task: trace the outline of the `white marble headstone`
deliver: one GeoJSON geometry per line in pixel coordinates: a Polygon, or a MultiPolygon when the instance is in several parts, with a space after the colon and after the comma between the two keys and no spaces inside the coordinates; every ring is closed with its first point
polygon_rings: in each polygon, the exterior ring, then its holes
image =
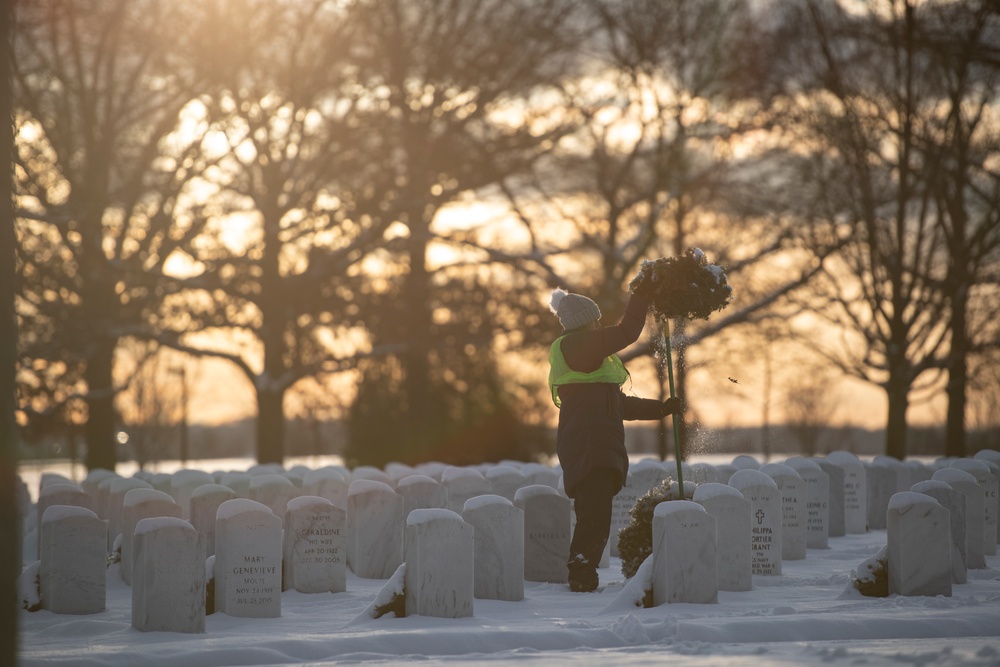
{"type": "Polygon", "coordinates": [[[924,494],[933,498],[949,512],[952,547],[952,582],[959,584],[967,582],[966,552],[966,528],[965,509],[966,503],[964,494],[953,489],[946,482],[931,480],[926,480],[914,484],[910,491],[924,494]]]}
{"type": "Polygon", "coordinates": [[[111,551],[114,544],[121,532],[123,507],[125,494],[130,490],[143,488],[152,490],[153,486],[149,483],[137,478],[120,478],[109,481],[108,491],[107,518],[109,522],[108,545],[108,551],[111,551]]]}
{"type": "Polygon", "coordinates": [[[806,483],[806,539],[808,548],[828,549],[829,505],[829,477],[818,464],[811,460],[800,457],[791,457],[785,463],[793,468],[806,483]]]}
{"type": "Polygon", "coordinates": [[[971,569],[982,569],[986,567],[985,552],[985,496],[982,489],[971,474],[957,468],[941,468],[933,473],[932,480],[944,482],[964,495],[966,500],[966,568],[971,569]]]}
{"type": "Polygon", "coordinates": [[[192,493],[189,500],[190,514],[190,521],[193,527],[206,537],[206,556],[211,556],[215,554],[215,539],[216,519],[218,507],[223,503],[238,497],[235,491],[226,486],[219,484],[208,484],[197,487],[192,493]]]}
{"type": "Polygon", "coordinates": [[[528,485],[546,485],[557,489],[562,475],[562,470],[558,467],[552,467],[537,463],[526,463],[521,469],[528,479],[528,485]]]}
{"type": "Polygon", "coordinates": [[[229,471],[222,474],[219,479],[219,483],[230,488],[241,498],[249,498],[250,494],[250,486],[253,476],[246,472],[236,471],[229,471]]]}
{"type": "Polygon", "coordinates": [[[350,475],[346,470],[334,467],[326,467],[307,472],[303,479],[303,491],[306,495],[322,497],[330,501],[336,506],[346,510],[347,491],[350,481],[350,475]]]}
{"type": "Polygon", "coordinates": [[[901,492],[893,495],[888,504],[887,521],[887,549],[889,584],[889,592],[905,596],[950,596],[952,592],[952,574],[950,520],[948,511],[932,498],[923,494],[911,492],[901,492]]]}
{"type": "Polygon", "coordinates": [[[512,502],[515,494],[518,489],[530,483],[527,477],[516,467],[498,465],[487,470],[485,476],[490,484],[490,494],[500,496],[506,498],[512,502]]]}
{"type": "Polygon", "coordinates": [[[989,466],[986,462],[972,459],[959,459],[952,462],[950,467],[960,469],[972,475],[983,490],[984,494],[984,555],[997,555],[997,546],[994,536],[997,534],[998,514],[997,500],[998,496],[998,478],[991,471],[989,466]]]}
{"type": "Polygon", "coordinates": [[[217,512],[215,570],[215,609],[231,616],[244,617],[281,617],[282,539],[282,520],[274,515],[266,505],[247,499],[234,499],[222,503],[217,512]]]}
{"type": "Polygon", "coordinates": [[[405,600],[406,614],[446,618],[458,618],[473,616],[474,579],[474,529],[457,514],[445,509],[416,509],[408,515],[405,531],[405,600]]]}
{"type": "Polygon", "coordinates": [[[701,504],[684,500],[660,502],[654,509],[652,530],[653,558],[653,599],[656,606],[667,603],[716,603],[718,595],[718,577],[716,521],[701,504]]]}
{"type": "Polygon", "coordinates": [[[794,469],[784,464],[770,463],[761,466],[759,470],[774,479],[780,492],[782,507],[782,560],[800,560],[806,558],[807,550],[806,500],[807,494],[806,484],[794,469]]]}
{"type": "Polygon", "coordinates": [[[190,499],[193,492],[200,486],[216,483],[214,477],[206,471],[191,469],[183,469],[175,472],[170,478],[170,494],[182,510],[182,518],[190,520],[190,499]]]}
{"type": "Polygon", "coordinates": [[[205,633],[206,601],[205,537],[184,519],[169,517],[140,519],[134,530],[134,561],[132,591],[131,624],[136,630],[190,633],[205,633]]]}
{"type": "Polygon", "coordinates": [[[505,498],[490,494],[471,499],[466,502],[462,515],[463,520],[474,528],[475,597],[482,599],[493,599],[509,601],[518,601],[524,598],[524,512],[505,498]]]}
{"type": "Polygon", "coordinates": [[[96,511],[96,503],[93,497],[81,487],[73,483],[54,481],[40,487],[36,511],[36,523],[37,543],[36,548],[40,548],[41,532],[40,528],[42,518],[46,509],[51,506],[60,505],[80,507],[96,511]]]}
{"type": "Polygon", "coordinates": [[[284,527],[283,588],[305,593],[342,592],[346,590],[346,553],[347,549],[346,512],[327,499],[316,496],[300,496],[288,502],[284,527]]]}
{"type": "Polygon", "coordinates": [[[441,483],[427,475],[419,474],[413,474],[398,480],[396,491],[404,499],[404,516],[416,509],[444,508],[446,500],[445,490],[441,483]]]}
{"type": "Polygon", "coordinates": [[[735,472],[728,484],[739,490],[750,503],[751,509],[751,561],[753,574],[762,575],[780,575],[782,559],[782,523],[783,517],[781,495],[776,483],[771,477],[755,469],[745,468],[735,472]]]}
{"type": "Polygon", "coordinates": [[[125,495],[123,501],[121,533],[121,554],[120,569],[122,578],[126,584],[132,584],[134,542],[133,537],[136,526],[142,519],[157,517],[169,517],[182,518],[182,509],[170,495],[153,489],[131,489],[125,495]]]}
{"type": "Polygon", "coordinates": [[[857,456],[844,450],[829,453],[827,460],[841,468],[844,472],[844,512],[845,530],[847,534],[862,534],[867,532],[867,489],[866,472],[863,464],[857,456]]]}
{"type": "Polygon", "coordinates": [[[284,475],[277,473],[263,473],[253,477],[250,483],[249,498],[268,507],[274,515],[280,518],[284,517],[288,501],[300,494],[299,490],[292,481],[284,475]]]}
{"type": "Polygon", "coordinates": [[[844,469],[822,458],[814,458],[813,461],[827,474],[829,482],[828,537],[841,537],[846,534],[844,505],[844,469]]]}
{"type": "Polygon", "coordinates": [[[107,521],[99,518],[92,510],[78,506],[52,505],[46,509],[41,521],[39,560],[39,583],[42,606],[53,613],[64,614],[92,614],[104,611],[106,603],[107,521]]]}
{"type": "Polygon", "coordinates": [[[404,529],[403,498],[385,483],[367,479],[357,479],[349,485],[347,504],[348,565],[357,577],[372,579],[388,579],[403,561],[403,541],[404,529]]]}
{"type": "Polygon", "coordinates": [[[524,579],[530,581],[556,583],[566,583],[568,579],[567,563],[569,556],[571,532],[570,519],[570,500],[548,485],[530,485],[517,490],[514,503],[524,514],[524,579]]]}
{"type": "Polygon", "coordinates": [[[740,491],[728,485],[712,482],[708,482],[698,486],[694,494],[694,502],[700,503],[716,521],[717,537],[718,577],[718,589],[726,591],[749,591],[752,586],[751,521],[750,503],[740,491]]]}
{"type": "Polygon", "coordinates": [[[367,480],[380,482],[394,489],[396,481],[393,477],[383,470],[374,466],[366,465],[361,465],[350,471],[350,481],[367,480]]]}
{"type": "Polygon", "coordinates": [[[445,469],[442,474],[442,484],[445,490],[446,503],[445,507],[457,514],[461,513],[466,500],[474,497],[491,493],[491,487],[489,482],[477,469],[452,466],[445,469]]]}

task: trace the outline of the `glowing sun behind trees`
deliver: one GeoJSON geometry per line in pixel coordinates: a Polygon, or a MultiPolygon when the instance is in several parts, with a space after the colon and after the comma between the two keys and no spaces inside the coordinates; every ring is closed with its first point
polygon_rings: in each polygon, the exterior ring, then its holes
{"type": "MultiPolygon", "coordinates": [[[[670,396],[675,397],[669,330],[669,320],[677,318],[696,319],[707,319],[712,313],[723,309],[733,301],[733,292],[724,269],[708,262],[704,252],[697,248],[689,248],[683,256],[643,261],[637,274],[629,284],[629,291],[648,300],[655,319],[663,328],[665,359],[668,372],[670,396]]],[[[681,468],[681,458],[679,430],[681,414],[673,414],[673,423],[675,451],[680,500],[685,498],[681,468]]]]}

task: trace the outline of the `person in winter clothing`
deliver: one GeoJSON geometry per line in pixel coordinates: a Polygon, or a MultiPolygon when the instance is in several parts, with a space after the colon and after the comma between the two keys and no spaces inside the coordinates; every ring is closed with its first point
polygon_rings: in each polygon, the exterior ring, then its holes
{"type": "Polygon", "coordinates": [[[681,411],[680,399],[671,398],[664,402],[627,395],[621,389],[630,376],[616,353],[636,341],[643,329],[649,304],[643,297],[632,294],[620,324],[600,327],[601,311],[594,301],[584,296],[557,289],[551,294],[550,309],[559,319],[564,331],[550,347],[549,386],[554,403],[560,409],[557,436],[557,453],[563,472],[563,483],[567,495],[573,499],[577,520],[568,562],[570,589],[582,592],[595,590],[598,585],[597,568],[609,537],[613,498],[624,485],[628,469],[628,456],[625,446],[624,420],[658,420],[681,411]]]}

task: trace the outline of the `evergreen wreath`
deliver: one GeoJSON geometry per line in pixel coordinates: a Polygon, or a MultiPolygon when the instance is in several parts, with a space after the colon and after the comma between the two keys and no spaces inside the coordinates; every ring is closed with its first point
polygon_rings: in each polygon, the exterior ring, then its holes
{"type": "Polygon", "coordinates": [[[678,318],[697,319],[707,319],[711,313],[721,310],[733,301],[733,292],[724,269],[708,262],[704,252],[697,248],[689,248],[682,256],[643,261],[637,274],[629,284],[629,291],[645,298],[650,302],[652,311],[657,322],[678,318]]]}
{"type": "Polygon", "coordinates": [[[652,521],[655,508],[662,502],[676,499],[671,488],[672,480],[668,478],[645,493],[629,511],[631,522],[619,531],[618,549],[622,564],[621,570],[626,579],[634,576],[643,562],[652,552],[652,521]]]}

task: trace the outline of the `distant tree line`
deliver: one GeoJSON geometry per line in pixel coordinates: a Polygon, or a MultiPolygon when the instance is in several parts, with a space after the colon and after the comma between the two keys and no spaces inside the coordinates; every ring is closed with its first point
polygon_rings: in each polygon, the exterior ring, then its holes
{"type": "MultiPolygon", "coordinates": [[[[551,446],[543,428],[551,416],[538,368],[559,328],[544,301],[556,285],[593,296],[609,321],[620,315],[640,261],[700,247],[728,271],[738,301],[709,321],[672,322],[679,394],[685,395],[691,374],[718,364],[724,353],[769,379],[777,350],[807,347],[823,373],[852,376],[886,391],[886,453],[906,457],[907,412],[914,396],[947,393],[947,455],[965,452],[971,396],[996,390],[1000,340],[1000,15],[994,2],[872,1],[860,8],[829,0],[777,3],[764,10],[747,0],[175,0],[44,0],[16,5],[12,60],[15,131],[17,378],[19,418],[25,438],[68,424],[83,427],[88,467],[114,468],[118,429],[152,423],[178,408],[154,395],[156,355],[223,360],[244,375],[256,399],[255,452],[260,463],[282,461],[290,412],[341,416],[348,430],[345,458],[356,464],[437,460],[456,463],[531,457],[551,446]],[[809,327],[822,320],[841,338],[818,341],[809,327]],[[347,399],[330,387],[346,378],[347,399]]],[[[664,373],[655,334],[624,355],[664,373]]],[[[682,445],[703,418],[696,395],[688,401],[682,445]]],[[[771,401],[769,380],[760,398],[766,417],[771,401]]],[[[799,418],[805,433],[813,425],[808,408],[799,418]]],[[[821,401],[803,387],[803,401],[821,401]]]]}

